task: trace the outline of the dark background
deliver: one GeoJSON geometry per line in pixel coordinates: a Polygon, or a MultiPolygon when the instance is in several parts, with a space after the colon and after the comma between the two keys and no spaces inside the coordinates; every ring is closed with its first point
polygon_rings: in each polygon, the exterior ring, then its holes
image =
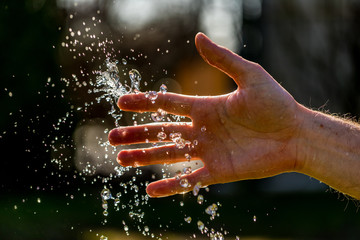
{"type": "MultiPolygon", "coordinates": [[[[97,23],[97,37],[114,41],[107,49],[113,59],[127,59],[125,70],[137,68],[148,83],[142,90],[158,89],[161,82],[166,83],[171,91],[187,94],[212,95],[224,93],[234,90],[236,86],[227,77],[205,65],[197,54],[193,39],[198,31],[206,31],[201,23],[201,16],[207,8],[216,8],[215,1],[194,1],[167,13],[159,14],[141,26],[132,29],[125,20],[115,21],[110,9],[121,6],[125,1],[91,1],[87,4],[79,2],[78,6],[71,5],[73,1],[1,1],[0,2],[0,109],[0,144],[2,156],[0,163],[0,239],[98,239],[102,233],[112,239],[125,239],[122,220],[126,220],[134,233],[129,235],[134,238],[138,235],[137,224],[130,221],[126,210],[118,212],[111,211],[105,225],[101,205],[100,192],[111,170],[107,168],[96,170],[94,174],[86,175],[76,163],[76,152],[80,148],[75,139],[82,126],[98,126],[102,129],[114,127],[114,121],[108,114],[109,107],[106,103],[94,104],[86,110],[74,110],[93,100],[94,96],[87,93],[89,87],[78,87],[71,74],[76,74],[78,82],[88,82],[95,77],[92,71],[103,64],[107,55],[100,51],[87,52],[79,57],[77,53],[85,52],[84,46],[64,47],[62,43],[70,43],[68,28],[77,29],[82,22],[90,23],[93,16],[102,21],[97,23]]],[[[301,103],[309,107],[357,119],[360,114],[359,74],[360,58],[360,1],[302,1],[298,0],[252,1],[234,1],[231,9],[234,50],[247,59],[258,62],[301,103]]],[[[208,203],[219,202],[223,205],[220,210],[221,218],[208,224],[229,231],[229,238],[262,237],[266,239],[357,239],[360,234],[360,220],[357,202],[337,193],[315,180],[299,174],[284,174],[270,179],[246,181],[211,187],[206,197],[208,203]]],[[[199,239],[202,235],[196,228],[196,219],[208,218],[190,194],[163,199],[151,199],[144,208],[145,214],[144,222],[155,233],[161,233],[170,239],[190,239],[194,232],[199,239]],[[186,224],[183,219],[190,214],[193,218],[192,224],[186,224]],[[184,201],[184,207],[180,206],[179,201],[184,201]]],[[[115,191],[120,182],[130,180],[132,171],[121,179],[112,179],[110,184],[115,191]]],[[[157,169],[145,169],[139,179],[150,182],[152,172],[157,169]]],[[[131,124],[131,119],[125,115],[120,124],[131,124]]],[[[120,201],[129,202],[132,196],[124,195],[120,201]]],[[[141,2],[133,1],[140,5],[138,11],[142,11],[141,2]]],[[[85,157],[92,158],[89,150],[85,157]]]]}

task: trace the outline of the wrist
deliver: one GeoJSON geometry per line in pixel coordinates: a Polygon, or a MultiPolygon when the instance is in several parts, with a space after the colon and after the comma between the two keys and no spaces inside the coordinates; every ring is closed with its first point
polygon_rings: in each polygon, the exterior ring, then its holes
{"type": "Polygon", "coordinates": [[[314,119],[316,114],[314,111],[307,108],[299,104],[298,107],[299,133],[296,138],[296,158],[296,162],[294,166],[294,171],[297,172],[303,173],[306,166],[308,166],[309,159],[314,155],[314,149],[311,142],[314,137],[313,135],[314,133],[312,129],[314,129],[314,119]]]}
{"type": "Polygon", "coordinates": [[[302,106],[300,109],[302,122],[297,141],[296,154],[296,164],[295,171],[311,176],[327,184],[331,187],[341,191],[349,195],[359,198],[360,190],[359,184],[360,178],[358,173],[360,168],[360,128],[358,124],[326,114],[308,109],[302,106]]]}

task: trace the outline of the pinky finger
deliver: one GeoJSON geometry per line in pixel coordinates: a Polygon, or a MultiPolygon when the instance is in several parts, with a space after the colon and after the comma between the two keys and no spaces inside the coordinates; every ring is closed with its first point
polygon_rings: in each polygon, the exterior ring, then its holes
{"type": "Polygon", "coordinates": [[[147,193],[150,197],[158,198],[159,197],[164,197],[173,195],[188,192],[193,190],[194,186],[199,183],[203,186],[207,186],[215,183],[213,179],[207,169],[204,167],[195,171],[190,174],[184,176],[179,179],[173,178],[165,179],[150,183],[146,189],[147,193]]]}

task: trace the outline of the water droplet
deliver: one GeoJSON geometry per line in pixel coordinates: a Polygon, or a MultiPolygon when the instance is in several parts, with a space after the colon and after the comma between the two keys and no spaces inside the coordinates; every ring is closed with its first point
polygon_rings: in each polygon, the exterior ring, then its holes
{"type": "Polygon", "coordinates": [[[191,223],[192,219],[190,216],[183,219],[188,223],[191,223]]]}
{"type": "Polygon", "coordinates": [[[125,169],[123,167],[119,166],[115,166],[114,169],[116,173],[117,176],[122,176],[124,173],[125,169]]]}
{"type": "Polygon", "coordinates": [[[123,58],[122,60],[122,64],[125,65],[127,64],[127,60],[123,58]]]}
{"type": "Polygon", "coordinates": [[[41,199],[39,198],[37,198],[37,203],[41,203],[41,199]]]}
{"type": "Polygon", "coordinates": [[[180,201],[180,206],[184,206],[184,202],[182,201],[180,201]]]}
{"type": "Polygon", "coordinates": [[[191,156],[187,153],[184,155],[188,162],[189,161],[191,160],[191,156]]]}
{"type": "Polygon", "coordinates": [[[104,186],[104,188],[101,192],[101,196],[103,200],[108,200],[112,197],[111,194],[110,190],[108,189],[104,186]]]}
{"type": "Polygon", "coordinates": [[[181,133],[172,133],[169,135],[171,140],[175,143],[176,148],[181,149],[183,149],[186,145],[186,141],[182,138],[181,137],[181,133]]]}
{"type": "Polygon", "coordinates": [[[129,72],[129,77],[131,81],[131,87],[135,92],[135,90],[140,91],[140,82],[142,78],[141,77],[140,73],[135,69],[131,69],[129,72]]]}
{"type": "Polygon", "coordinates": [[[102,203],[102,207],[104,210],[108,209],[108,204],[106,200],[103,200],[102,203]]]}
{"type": "Polygon", "coordinates": [[[215,219],[214,218],[216,215],[216,211],[218,210],[218,206],[214,203],[212,204],[205,209],[205,213],[208,213],[206,214],[211,215],[211,219],[215,219]]]}
{"type": "Polygon", "coordinates": [[[156,91],[150,91],[144,96],[146,97],[153,103],[155,103],[156,98],[157,100],[158,95],[156,91]]]}
{"type": "Polygon", "coordinates": [[[186,188],[189,186],[189,183],[187,179],[185,178],[184,178],[180,180],[180,186],[186,188]]]}
{"type": "Polygon", "coordinates": [[[205,132],[206,131],[206,127],[204,126],[201,127],[201,132],[205,132]]]}
{"type": "Polygon", "coordinates": [[[129,72],[129,76],[131,81],[139,81],[141,80],[141,76],[138,70],[135,69],[131,69],[129,72]]]}
{"type": "Polygon", "coordinates": [[[144,226],[144,228],[145,232],[149,232],[149,227],[148,226],[144,226]]]}
{"type": "Polygon", "coordinates": [[[204,223],[203,222],[199,220],[197,223],[198,229],[201,231],[203,231],[205,227],[204,223]]]}
{"type": "Polygon", "coordinates": [[[201,182],[197,182],[193,189],[193,194],[194,196],[198,196],[198,194],[201,188],[201,182]]]}
{"type": "Polygon", "coordinates": [[[167,136],[166,133],[162,132],[159,132],[157,135],[158,140],[161,141],[165,140],[167,136]]]}
{"type": "Polygon", "coordinates": [[[183,170],[183,174],[190,174],[192,171],[191,167],[185,167],[183,170]]]}
{"type": "Polygon", "coordinates": [[[257,220],[256,216],[254,214],[253,219],[253,221],[256,222],[257,220]]]}
{"type": "Polygon", "coordinates": [[[160,92],[162,93],[166,93],[167,91],[167,86],[164,84],[163,83],[160,87],[160,92]]]}
{"type": "Polygon", "coordinates": [[[151,114],[151,117],[154,122],[158,122],[163,120],[166,117],[167,113],[167,112],[159,108],[157,111],[157,112],[151,114]]]}
{"type": "Polygon", "coordinates": [[[175,178],[175,179],[179,180],[181,176],[182,175],[180,170],[179,170],[177,171],[176,171],[175,175],[176,173],[175,178]]]}
{"type": "Polygon", "coordinates": [[[108,216],[108,212],[109,211],[105,210],[104,209],[103,214],[105,217],[108,216]]]}
{"type": "Polygon", "coordinates": [[[100,240],[108,240],[108,238],[106,236],[102,235],[100,236],[100,240]]]}
{"type": "Polygon", "coordinates": [[[198,204],[202,204],[204,200],[204,199],[203,195],[199,194],[197,198],[197,202],[198,204]]]}

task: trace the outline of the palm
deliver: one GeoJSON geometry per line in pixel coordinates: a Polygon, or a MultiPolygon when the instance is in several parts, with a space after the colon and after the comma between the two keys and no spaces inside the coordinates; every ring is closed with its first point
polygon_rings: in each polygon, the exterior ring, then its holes
{"type": "MultiPolygon", "coordinates": [[[[288,150],[292,146],[290,142],[292,138],[296,133],[297,126],[293,120],[295,111],[296,104],[288,104],[295,102],[288,99],[292,97],[271,79],[268,85],[263,84],[258,87],[254,86],[249,89],[240,89],[228,95],[210,98],[200,99],[195,102],[191,116],[194,128],[195,135],[199,140],[198,153],[200,159],[204,162],[207,169],[213,177],[213,182],[228,182],[243,179],[263,177],[276,174],[280,171],[291,170],[294,164],[291,154],[284,154],[284,150],[288,150]],[[207,129],[205,132],[201,131],[202,126],[207,129]],[[268,97],[270,92],[272,92],[272,97],[268,97]]],[[[263,72],[265,77],[270,76],[263,72]]]]}
{"type": "MultiPolygon", "coordinates": [[[[196,39],[199,52],[207,62],[227,73],[239,86],[238,90],[226,95],[214,97],[194,97],[168,93],[159,95],[155,103],[151,103],[143,94],[127,95],[119,98],[119,105],[123,110],[136,111],[155,111],[159,108],[171,113],[188,116],[192,120],[191,124],[170,123],[166,124],[154,124],[146,126],[148,131],[144,131],[144,126],[127,127],[113,130],[109,136],[110,142],[115,145],[120,144],[129,144],[147,141],[157,141],[157,134],[163,130],[169,137],[169,133],[181,132],[183,138],[192,142],[195,140],[199,143],[194,148],[188,147],[180,149],[173,145],[168,145],[156,148],[121,151],[118,157],[120,164],[124,165],[141,166],[145,165],[186,161],[185,155],[189,154],[195,159],[201,159],[204,163],[204,167],[185,176],[192,186],[199,182],[203,185],[228,182],[244,179],[265,177],[291,170],[295,163],[295,147],[292,143],[292,139],[297,132],[298,126],[295,113],[297,104],[287,92],[260,67],[241,58],[224,49],[218,47],[205,38],[201,36],[196,39]]],[[[183,189],[177,179],[164,179],[149,185],[147,190],[150,196],[165,196],[191,190],[191,187],[183,189]]]]}

